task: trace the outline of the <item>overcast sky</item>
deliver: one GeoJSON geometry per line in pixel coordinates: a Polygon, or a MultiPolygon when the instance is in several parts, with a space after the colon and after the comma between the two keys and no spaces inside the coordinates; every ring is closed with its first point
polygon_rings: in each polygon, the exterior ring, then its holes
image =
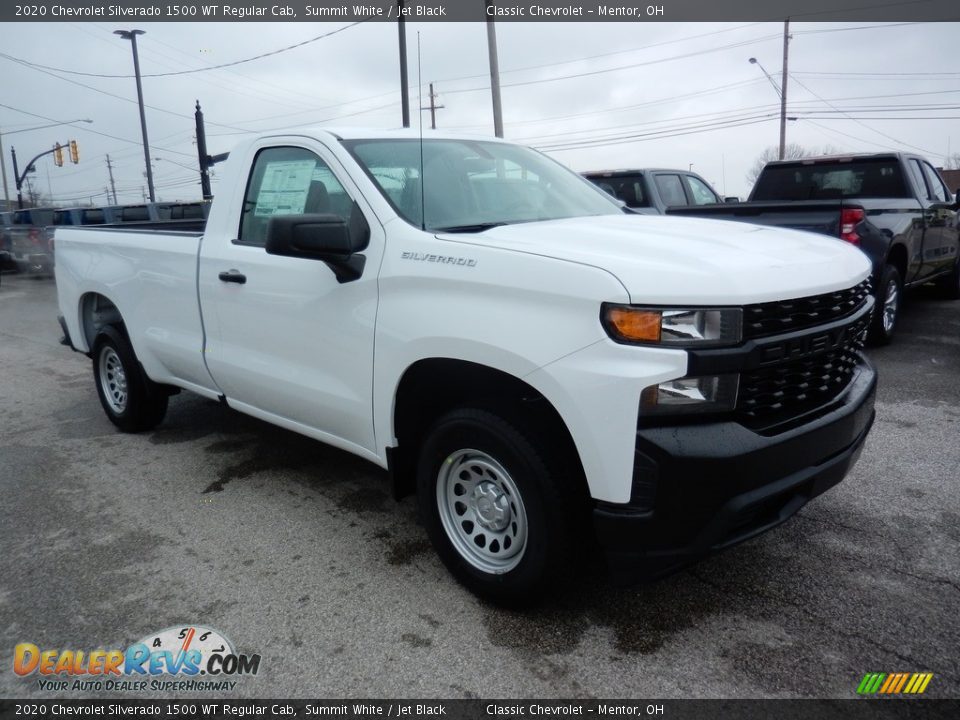
{"type": "MultiPolygon", "coordinates": [[[[777,91],[750,57],[756,57],[779,83],[782,64],[782,24],[644,23],[504,23],[497,26],[506,137],[539,147],[575,170],[639,167],[693,167],[723,194],[745,196],[749,191],[746,175],[755,158],[779,138],[777,91]]],[[[193,116],[194,101],[199,99],[205,112],[209,153],[228,151],[244,133],[315,124],[397,128],[401,121],[396,25],[371,21],[295,48],[230,68],[143,79],[158,199],[199,199],[193,116]]],[[[939,167],[950,153],[960,152],[960,72],[955,59],[960,23],[874,25],[867,23],[794,23],[791,28],[789,95],[787,141],[845,151],[903,150],[924,153],[939,167]]],[[[131,44],[112,33],[133,26],[104,23],[0,24],[0,124],[11,199],[16,198],[9,149],[15,147],[21,164],[57,141],[78,140],[81,164],[55,167],[51,156],[39,161],[33,183],[58,204],[104,203],[109,153],[120,202],[139,202],[146,184],[134,79],[69,75],[58,69],[105,75],[132,75],[131,44]],[[83,118],[94,123],[43,129],[35,126],[83,118]],[[57,69],[40,71],[14,59],[57,69]]],[[[493,135],[485,26],[467,23],[407,24],[414,125],[417,105],[417,37],[420,33],[424,105],[431,80],[439,94],[438,128],[493,135]]],[[[139,43],[141,73],[148,75],[197,69],[272,52],[345,26],[332,23],[144,23],[139,43]]]]}

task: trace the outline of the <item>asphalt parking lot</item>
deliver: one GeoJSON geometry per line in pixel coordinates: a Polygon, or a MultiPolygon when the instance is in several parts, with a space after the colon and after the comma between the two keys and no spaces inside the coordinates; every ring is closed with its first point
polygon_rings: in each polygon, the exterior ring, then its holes
{"type": "Polygon", "coordinates": [[[455,584],[435,557],[416,518],[413,499],[391,500],[384,471],[341,452],[185,393],[172,398],[166,421],[155,431],[139,435],[118,434],[99,408],[88,359],[59,345],[54,281],[4,275],[0,289],[0,691],[4,698],[53,695],[10,671],[13,647],[24,641],[46,648],[121,648],[157,630],[185,623],[220,629],[243,652],[263,655],[258,675],[240,680],[232,697],[646,697],[852,697],[865,672],[933,672],[930,697],[960,697],[960,303],[936,300],[922,292],[910,299],[894,346],[870,352],[882,376],[874,428],[857,467],[842,484],[766,535],[652,585],[614,588],[600,574],[571,581],[563,596],[534,611],[510,612],[486,605],[455,584]]]}

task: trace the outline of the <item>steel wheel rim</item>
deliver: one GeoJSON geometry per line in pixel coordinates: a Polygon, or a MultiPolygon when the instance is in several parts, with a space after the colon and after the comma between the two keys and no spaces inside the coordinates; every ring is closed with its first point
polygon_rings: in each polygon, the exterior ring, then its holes
{"type": "Polygon", "coordinates": [[[890,332],[893,328],[896,320],[899,298],[899,288],[895,280],[890,280],[888,283],[883,308],[883,327],[886,332],[890,332]]]}
{"type": "Polygon", "coordinates": [[[127,403],[128,392],[127,379],[123,365],[116,351],[112,347],[106,346],[101,350],[98,362],[100,381],[106,401],[112,412],[119,415],[125,411],[127,403]]]}
{"type": "Polygon", "coordinates": [[[463,449],[450,454],[443,462],[439,471],[436,486],[436,499],[442,525],[448,537],[460,556],[474,567],[485,572],[496,574],[506,573],[516,567],[523,557],[528,537],[528,526],[526,512],[519,489],[506,469],[487,453],[471,449],[463,449]]]}

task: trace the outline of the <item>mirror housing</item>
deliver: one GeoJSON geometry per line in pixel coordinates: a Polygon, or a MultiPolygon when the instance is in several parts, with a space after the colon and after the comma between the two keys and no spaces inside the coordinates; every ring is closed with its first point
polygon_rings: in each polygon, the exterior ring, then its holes
{"type": "Polygon", "coordinates": [[[728,196],[724,198],[724,204],[736,204],[740,203],[740,198],[736,196],[728,196]]]}
{"type": "Polygon", "coordinates": [[[339,216],[331,214],[278,215],[270,218],[267,228],[265,249],[268,254],[324,261],[331,269],[340,283],[356,280],[361,276],[365,263],[365,256],[357,252],[366,246],[369,233],[354,233],[346,221],[339,216]]]}

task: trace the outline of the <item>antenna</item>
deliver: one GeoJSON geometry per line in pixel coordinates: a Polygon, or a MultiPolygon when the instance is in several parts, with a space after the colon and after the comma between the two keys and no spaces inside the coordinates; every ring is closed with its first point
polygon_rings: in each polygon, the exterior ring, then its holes
{"type": "Polygon", "coordinates": [[[421,60],[421,52],[420,33],[418,30],[417,35],[417,70],[418,92],[418,105],[420,108],[418,114],[420,164],[421,215],[421,229],[426,232],[425,219],[425,186],[423,152],[423,122],[422,99],[421,60]]]}

